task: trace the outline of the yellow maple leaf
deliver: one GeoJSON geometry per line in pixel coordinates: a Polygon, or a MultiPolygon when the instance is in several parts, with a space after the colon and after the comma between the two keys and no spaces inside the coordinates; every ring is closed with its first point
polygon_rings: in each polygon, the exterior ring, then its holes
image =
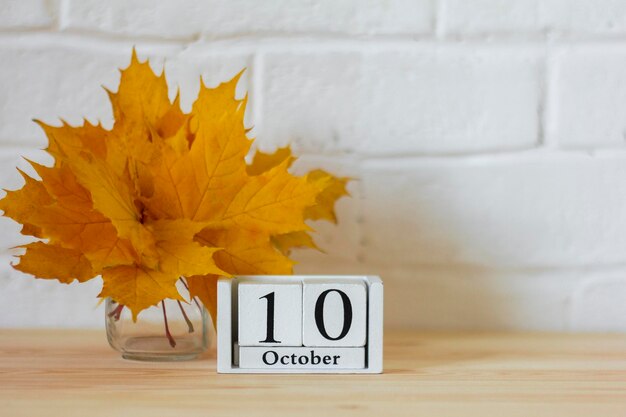
{"type": "MultiPolygon", "coordinates": [[[[303,217],[308,220],[325,220],[337,223],[334,207],[337,200],[344,196],[349,196],[346,187],[351,178],[343,177],[336,177],[323,170],[318,169],[310,172],[306,177],[309,182],[317,185],[321,191],[317,194],[316,203],[304,209],[303,217]]],[[[281,164],[285,164],[288,168],[296,159],[292,154],[290,147],[278,148],[274,153],[270,154],[257,151],[254,156],[252,163],[247,167],[247,172],[251,175],[260,175],[281,164]]],[[[271,240],[275,247],[288,256],[293,248],[306,248],[319,249],[308,231],[296,231],[287,233],[273,235],[271,240]]]]}
{"type": "Polygon", "coordinates": [[[214,327],[216,323],[217,313],[217,283],[220,277],[221,276],[208,274],[208,275],[191,276],[186,278],[186,282],[188,283],[188,290],[193,296],[199,298],[206,307],[213,319],[214,327]]]}
{"type": "Polygon", "coordinates": [[[142,310],[158,303],[166,298],[180,300],[184,300],[176,288],[176,282],[180,279],[179,275],[148,268],[141,265],[124,265],[106,268],[102,271],[103,287],[99,297],[110,297],[130,309],[135,320],[142,310]]]}
{"type": "Polygon", "coordinates": [[[175,284],[181,276],[188,276],[202,274],[216,274],[224,276],[229,274],[218,267],[215,263],[213,257],[215,253],[220,248],[204,246],[193,240],[194,236],[206,225],[185,219],[159,220],[146,222],[146,227],[154,235],[158,264],[152,268],[144,264],[120,265],[103,269],[102,273],[104,284],[101,296],[111,297],[120,303],[125,305],[133,312],[133,317],[137,317],[140,311],[159,302],[164,298],[183,299],[176,289],[175,284]],[[122,279],[123,274],[129,275],[122,279]]]}
{"type": "Polygon", "coordinates": [[[271,236],[271,243],[282,253],[288,257],[293,248],[306,248],[319,249],[312,237],[307,231],[298,231],[289,233],[271,236]]]}
{"type": "Polygon", "coordinates": [[[234,275],[258,275],[273,274],[280,275],[292,273],[294,262],[273,247],[270,240],[270,235],[261,231],[257,231],[234,228],[235,229],[205,229],[196,235],[196,239],[203,244],[222,248],[215,256],[216,263],[222,269],[234,275]]]}
{"type": "Polygon", "coordinates": [[[23,246],[26,250],[25,254],[20,256],[20,263],[14,266],[17,270],[34,275],[40,278],[47,279],[56,279],[63,283],[69,283],[75,280],[84,282],[94,277],[90,262],[87,259],[80,251],[64,248],[60,246],[41,242],[34,242],[23,246]]]}
{"type": "MultiPolygon", "coordinates": [[[[36,237],[41,237],[41,228],[37,226],[34,222],[38,212],[41,208],[53,203],[54,201],[47,191],[43,183],[34,179],[22,171],[18,169],[25,181],[23,188],[16,190],[8,190],[4,198],[0,202],[0,209],[3,210],[5,216],[9,217],[22,224],[27,224],[31,225],[27,230],[33,227],[37,229],[37,233],[36,237]]],[[[26,232],[23,228],[22,233],[26,232]]]]}
{"type": "Polygon", "coordinates": [[[175,220],[160,220],[147,222],[147,226],[155,238],[159,262],[158,269],[179,276],[185,276],[210,273],[224,275],[230,274],[219,268],[213,259],[214,255],[220,248],[216,246],[204,246],[194,240],[194,236],[204,228],[205,224],[196,222],[186,219],[177,219],[175,220]]]}
{"type": "MultiPolygon", "coordinates": [[[[180,138],[187,134],[181,134],[175,146],[162,146],[161,157],[152,164],[152,171],[155,178],[159,180],[159,185],[147,203],[154,215],[172,218],[189,218],[195,220],[212,220],[222,215],[230,200],[247,181],[244,159],[248,152],[251,142],[247,137],[245,128],[243,123],[246,101],[234,99],[236,83],[240,75],[237,75],[234,79],[213,89],[206,88],[202,83],[198,98],[192,108],[189,126],[187,135],[191,137],[190,144],[187,150],[180,138]]],[[[180,129],[187,130],[187,126],[183,125],[180,129]]]]}
{"type": "Polygon", "coordinates": [[[279,165],[262,174],[250,178],[238,191],[218,220],[223,226],[264,231],[271,234],[286,233],[301,230],[310,230],[304,222],[303,210],[315,204],[317,195],[323,190],[323,184],[309,182],[306,177],[296,177],[288,173],[288,161],[284,161],[279,165]]]}
{"type": "Polygon", "coordinates": [[[128,240],[119,237],[111,221],[93,208],[90,193],[79,184],[72,171],[65,165],[60,165],[55,168],[49,168],[34,162],[30,162],[42,179],[42,183],[49,195],[55,201],[46,205],[39,205],[32,214],[31,221],[39,225],[50,239],[55,242],[62,242],[65,247],[81,251],[97,270],[112,265],[132,264],[136,258],[135,252],[128,240]]]}
{"type": "Polygon", "coordinates": [[[293,247],[315,247],[306,220],[321,219],[336,221],[334,206],[337,199],[346,194],[346,178],[337,178],[319,169],[301,177],[288,172],[295,158],[288,146],[272,154],[256,153],[250,166],[245,161],[252,143],[243,121],[248,97],[236,98],[236,88],[243,71],[229,81],[213,88],[201,83],[199,94],[189,113],[182,112],[178,94],[172,101],[164,74],[156,75],[147,62],[140,62],[134,50],[130,65],[122,71],[118,92],[107,91],[113,110],[115,122],[112,129],[85,121],[82,126],[72,126],[64,122],[58,127],[39,122],[49,140],[46,150],[56,161],[50,167],[31,162],[40,179],[23,174],[24,187],[8,193],[0,202],[4,214],[23,224],[22,233],[45,240],[29,243],[15,268],[40,278],[55,278],[62,282],[81,281],[100,275],[104,281],[100,297],[110,297],[131,310],[134,318],[143,310],[167,298],[182,300],[175,284],[185,276],[191,297],[199,297],[214,316],[216,307],[216,282],[219,277],[240,274],[291,274],[294,263],[288,256],[293,247]]]}
{"type": "Polygon", "coordinates": [[[292,154],[291,148],[288,146],[282,148],[278,148],[273,154],[269,154],[258,151],[255,153],[251,164],[246,167],[248,175],[258,175],[263,173],[278,165],[284,161],[289,159],[288,166],[292,165],[296,158],[292,154]]]}
{"type": "Polygon", "coordinates": [[[310,172],[307,177],[310,182],[323,184],[323,190],[317,195],[316,204],[310,206],[305,209],[304,214],[305,218],[313,220],[327,220],[337,224],[337,218],[334,209],[334,205],[339,198],[349,195],[346,187],[349,180],[347,177],[337,178],[323,170],[319,169],[310,172]]]}

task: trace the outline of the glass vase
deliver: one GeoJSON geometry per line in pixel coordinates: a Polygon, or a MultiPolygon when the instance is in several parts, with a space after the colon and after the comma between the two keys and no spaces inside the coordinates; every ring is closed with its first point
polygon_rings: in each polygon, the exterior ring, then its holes
{"type": "Polygon", "coordinates": [[[211,321],[207,311],[198,298],[190,299],[186,286],[181,280],[178,288],[180,293],[188,302],[167,299],[139,313],[137,320],[133,321],[131,311],[110,298],[106,299],[105,318],[107,338],[111,347],[120,352],[125,359],[149,361],[177,361],[194,359],[208,349],[209,345],[211,321]]]}

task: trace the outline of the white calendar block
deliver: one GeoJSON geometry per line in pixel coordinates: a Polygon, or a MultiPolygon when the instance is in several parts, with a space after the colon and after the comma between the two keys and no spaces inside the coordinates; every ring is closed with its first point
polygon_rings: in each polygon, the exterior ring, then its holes
{"type": "Polygon", "coordinates": [[[361,281],[337,278],[325,280],[313,279],[303,279],[303,342],[305,346],[322,347],[338,346],[351,347],[365,346],[367,335],[367,289],[365,282],[361,281]]]}
{"type": "Polygon", "coordinates": [[[365,347],[359,347],[246,347],[234,347],[238,352],[238,363],[240,368],[251,369],[267,369],[271,370],[278,369],[363,369],[365,365],[365,347]]]}
{"type": "Polygon", "coordinates": [[[340,373],[346,374],[381,373],[383,369],[383,284],[381,278],[374,276],[241,276],[230,279],[220,279],[218,283],[217,352],[217,372],[222,373],[340,373]],[[313,326],[312,330],[304,327],[303,322],[313,326]],[[320,346],[313,345],[321,339],[320,346]],[[274,326],[267,327],[269,322],[273,322],[274,326]]]}
{"type": "Polygon", "coordinates": [[[301,282],[274,280],[262,280],[247,281],[243,280],[238,286],[238,343],[242,346],[302,346],[302,286],[301,282]]]}

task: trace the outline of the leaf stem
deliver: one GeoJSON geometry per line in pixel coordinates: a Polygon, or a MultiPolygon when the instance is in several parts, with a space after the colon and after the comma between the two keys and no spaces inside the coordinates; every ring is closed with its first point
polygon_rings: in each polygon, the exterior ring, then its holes
{"type": "Polygon", "coordinates": [[[178,305],[185,320],[188,326],[188,331],[189,333],[193,333],[194,331],[194,329],[193,325],[191,321],[188,317],[180,301],[178,299],[177,301],[178,305]]]}
{"type": "Polygon", "coordinates": [[[113,317],[115,321],[118,321],[120,318],[121,313],[125,305],[119,304],[115,309],[108,314],[109,317],[113,317]]]}
{"type": "Polygon", "coordinates": [[[188,285],[185,280],[181,277],[180,280],[183,284],[187,290],[190,294],[190,298],[193,299],[194,302],[200,311],[204,310],[203,309],[203,308],[199,303],[196,298],[197,297],[191,297],[191,293],[190,293],[188,285]]]}
{"type": "Polygon", "coordinates": [[[178,279],[180,280],[187,290],[188,292],[189,290],[189,288],[185,280],[181,277],[178,279]]]}
{"type": "Polygon", "coordinates": [[[166,309],[164,299],[162,302],[162,307],[164,319],[165,329],[165,334],[168,340],[171,347],[173,348],[176,346],[176,342],[170,332],[168,324],[166,309]]]}

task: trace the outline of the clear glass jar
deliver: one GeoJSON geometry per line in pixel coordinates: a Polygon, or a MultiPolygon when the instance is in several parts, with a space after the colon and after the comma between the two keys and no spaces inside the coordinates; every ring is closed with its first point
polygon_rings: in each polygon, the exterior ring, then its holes
{"type": "MultiPolygon", "coordinates": [[[[199,299],[195,298],[188,303],[175,300],[165,300],[157,305],[144,310],[137,316],[137,321],[133,323],[131,311],[108,297],[106,301],[105,318],[107,337],[110,346],[121,353],[124,359],[151,361],[177,361],[194,359],[208,349],[209,345],[211,321],[207,311],[199,299]]],[[[189,300],[189,294],[183,282],[179,281],[178,290],[185,299],[189,300]]]]}

